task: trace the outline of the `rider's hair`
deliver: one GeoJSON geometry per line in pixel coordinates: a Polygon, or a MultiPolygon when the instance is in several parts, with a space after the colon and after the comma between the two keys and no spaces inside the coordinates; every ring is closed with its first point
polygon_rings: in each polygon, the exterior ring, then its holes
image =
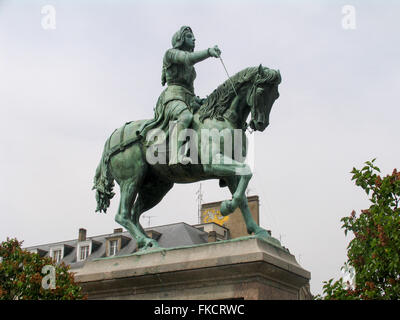
{"type": "Polygon", "coordinates": [[[189,32],[193,34],[193,33],[192,29],[188,26],[183,26],[173,35],[171,43],[172,43],[172,47],[176,49],[180,49],[184,43],[185,38],[185,34],[189,32]]]}

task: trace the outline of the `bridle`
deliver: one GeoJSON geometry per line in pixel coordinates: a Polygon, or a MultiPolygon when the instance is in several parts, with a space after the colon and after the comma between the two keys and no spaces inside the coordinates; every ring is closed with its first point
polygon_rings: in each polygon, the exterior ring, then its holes
{"type": "MultiPolygon", "coordinates": [[[[254,80],[250,93],[252,102],[251,100],[251,104],[252,103],[250,106],[251,111],[250,111],[252,115],[255,108],[256,101],[256,97],[257,83],[256,79],[254,80]]],[[[251,129],[250,125],[247,124],[247,126],[246,130],[251,134],[255,131],[256,131],[255,129],[251,129]]]]}
{"type": "MultiPolygon", "coordinates": [[[[252,105],[250,106],[251,110],[251,113],[253,113],[252,111],[254,110],[256,101],[257,80],[257,74],[256,77],[254,80],[251,91],[252,99],[252,105]]],[[[219,58],[225,71],[231,85],[236,96],[238,96],[238,94],[230,77],[225,65],[221,56],[219,56],[219,58]]],[[[257,130],[252,129],[248,123],[245,123],[246,125],[245,131],[246,130],[251,134],[257,130]]]]}

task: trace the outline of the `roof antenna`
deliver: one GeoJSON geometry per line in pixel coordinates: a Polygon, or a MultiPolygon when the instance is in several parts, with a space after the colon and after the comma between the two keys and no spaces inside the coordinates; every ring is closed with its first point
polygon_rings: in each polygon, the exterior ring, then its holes
{"type": "Polygon", "coordinates": [[[202,185],[200,182],[199,187],[199,188],[196,192],[197,197],[198,211],[198,224],[201,224],[201,208],[203,201],[202,185]]]}
{"type": "Polygon", "coordinates": [[[145,215],[143,215],[143,218],[147,219],[147,226],[150,227],[150,221],[152,217],[156,217],[155,216],[145,215]]]}

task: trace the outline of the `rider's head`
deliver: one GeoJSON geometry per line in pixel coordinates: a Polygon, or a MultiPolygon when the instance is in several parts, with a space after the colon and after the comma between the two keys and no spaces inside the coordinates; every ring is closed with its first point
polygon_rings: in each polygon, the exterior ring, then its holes
{"type": "Polygon", "coordinates": [[[189,26],[182,26],[174,35],[172,39],[172,44],[173,48],[178,49],[180,49],[189,51],[193,51],[194,49],[195,43],[195,39],[192,30],[189,26]]]}

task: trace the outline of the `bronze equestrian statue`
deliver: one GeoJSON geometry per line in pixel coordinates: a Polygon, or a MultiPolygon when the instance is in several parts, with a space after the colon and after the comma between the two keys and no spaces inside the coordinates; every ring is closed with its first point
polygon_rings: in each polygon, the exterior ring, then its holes
{"type": "Polygon", "coordinates": [[[245,132],[249,127],[254,131],[264,131],[269,123],[269,115],[273,104],[279,96],[278,87],[281,81],[280,72],[261,66],[247,68],[237,73],[222,84],[205,99],[201,99],[194,94],[193,84],[196,74],[193,65],[210,57],[220,58],[221,52],[217,46],[201,51],[194,51],[195,40],[191,28],[184,25],[172,38],[172,48],[165,53],[163,61],[162,84],[167,83],[167,87],[161,94],[156,105],[154,119],[127,122],[120,128],[116,129],[106,141],[101,161],[97,168],[93,187],[96,191],[97,211],[106,212],[113,195],[114,180],[119,184],[121,194],[119,208],[115,218],[118,223],[127,229],[136,241],[138,249],[145,249],[158,246],[157,242],[147,236],[139,221],[140,215],[158,204],[175,183],[190,183],[210,179],[218,179],[221,187],[227,186],[232,194],[232,200],[223,201],[221,205],[221,215],[228,215],[239,207],[241,211],[249,233],[266,238],[270,237],[269,233],[255,223],[248,207],[245,191],[252,176],[250,168],[243,160],[247,150],[245,132]],[[220,136],[213,139],[216,131],[220,136]],[[250,122],[246,122],[250,114],[250,122]],[[232,147],[235,151],[233,156],[232,147]]]}

